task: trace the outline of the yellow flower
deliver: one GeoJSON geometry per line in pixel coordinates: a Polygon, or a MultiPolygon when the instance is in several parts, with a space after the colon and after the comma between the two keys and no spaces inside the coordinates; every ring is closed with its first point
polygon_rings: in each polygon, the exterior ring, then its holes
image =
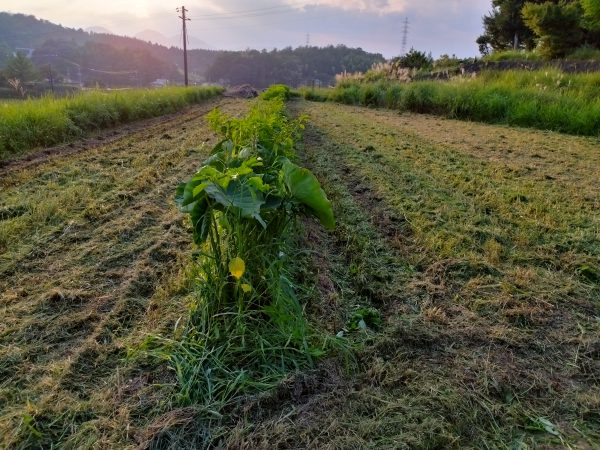
{"type": "Polygon", "coordinates": [[[245,264],[244,260],[238,257],[234,257],[229,263],[229,270],[232,276],[239,280],[243,275],[245,271],[245,264]]]}
{"type": "Polygon", "coordinates": [[[251,285],[244,283],[245,284],[241,284],[241,288],[244,293],[248,293],[252,291],[252,289],[251,285]]]}

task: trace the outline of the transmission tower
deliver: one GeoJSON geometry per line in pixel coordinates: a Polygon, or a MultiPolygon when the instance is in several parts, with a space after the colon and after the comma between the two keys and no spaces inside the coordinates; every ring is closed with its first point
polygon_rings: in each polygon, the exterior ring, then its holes
{"type": "Polygon", "coordinates": [[[408,17],[406,17],[403,23],[402,38],[402,55],[406,54],[406,49],[408,41],[409,21],[408,17]]]}

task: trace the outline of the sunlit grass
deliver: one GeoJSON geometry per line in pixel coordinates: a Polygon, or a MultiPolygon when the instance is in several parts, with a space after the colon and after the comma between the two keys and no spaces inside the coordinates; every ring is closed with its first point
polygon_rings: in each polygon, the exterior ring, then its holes
{"type": "Polygon", "coordinates": [[[0,160],[7,159],[36,147],[50,146],[72,139],[92,130],[97,130],[140,119],[153,117],[174,112],[190,104],[197,103],[220,93],[222,88],[214,87],[170,87],[156,90],[140,89],[108,92],[102,91],[91,91],[64,98],[56,98],[51,96],[17,102],[0,102],[0,160]]]}
{"type": "Polygon", "coordinates": [[[543,129],[573,134],[596,136],[600,135],[600,73],[580,74],[566,74],[556,70],[485,72],[472,79],[459,78],[449,82],[430,82],[394,83],[390,82],[364,83],[349,81],[338,84],[335,89],[317,91],[306,89],[302,91],[307,100],[327,100],[348,104],[383,107],[405,111],[441,115],[446,117],[543,129]]]}

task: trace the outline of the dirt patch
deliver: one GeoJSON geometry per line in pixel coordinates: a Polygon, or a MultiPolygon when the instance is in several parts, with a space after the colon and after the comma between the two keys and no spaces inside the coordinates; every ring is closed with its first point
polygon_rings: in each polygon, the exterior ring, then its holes
{"type": "Polygon", "coordinates": [[[258,96],[258,91],[250,85],[246,84],[239,86],[228,88],[223,95],[226,97],[235,98],[251,99],[258,96]]]}

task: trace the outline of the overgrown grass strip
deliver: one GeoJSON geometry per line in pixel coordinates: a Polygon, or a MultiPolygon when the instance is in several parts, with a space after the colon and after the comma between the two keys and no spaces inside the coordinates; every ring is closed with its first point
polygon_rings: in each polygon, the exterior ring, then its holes
{"type": "Polygon", "coordinates": [[[429,81],[405,83],[392,82],[383,80],[375,83],[352,80],[341,81],[334,89],[305,89],[301,91],[307,100],[332,101],[346,104],[389,108],[398,110],[439,115],[444,117],[541,129],[577,135],[600,136],[600,74],[566,74],[550,69],[546,71],[525,72],[521,71],[493,72],[484,73],[473,79],[459,79],[448,82],[429,81]]]}
{"type": "Polygon", "coordinates": [[[155,90],[147,89],[138,89],[108,92],[102,91],[91,91],[64,98],[47,97],[0,104],[0,160],[5,160],[37,147],[51,146],[77,138],[92,130],[98,130],[146,118],[154,117],[175,112],[189,105],[201,102],[222,93],[221,87],[170,87],[155,90]]]}
{"type": "Polygon", "coordinates": [[[289,87],[277,86],[263,94],[245,118],[232,118],[216,110],[209,117],[210,124],[223,138],[193,178],[178,187],[177,201],[182,211],[189,215],[197,248],[196,271],[196,292],[190,305],[189,318],[177,329],[174,337],[153,337],[146,342],[144,349],[149,354],[167,361],[177,378],[177,404],[199,408],[207,420],[220,420],[223,411],[243,395],[271,388],[290,372],[311,367],[315,359],[343,344],[334,336],[329,337],[310,326],[305,317],[293,276],[293,263],[289,255],[293,254],[299,216],[314,216],[325,228],[332,229],[335,225],[331,204],[312,172],[294,164],[295,146],[303,127],[303,119],[291,120],[285,115],[284,99],[289,95],[289,87]]]}

